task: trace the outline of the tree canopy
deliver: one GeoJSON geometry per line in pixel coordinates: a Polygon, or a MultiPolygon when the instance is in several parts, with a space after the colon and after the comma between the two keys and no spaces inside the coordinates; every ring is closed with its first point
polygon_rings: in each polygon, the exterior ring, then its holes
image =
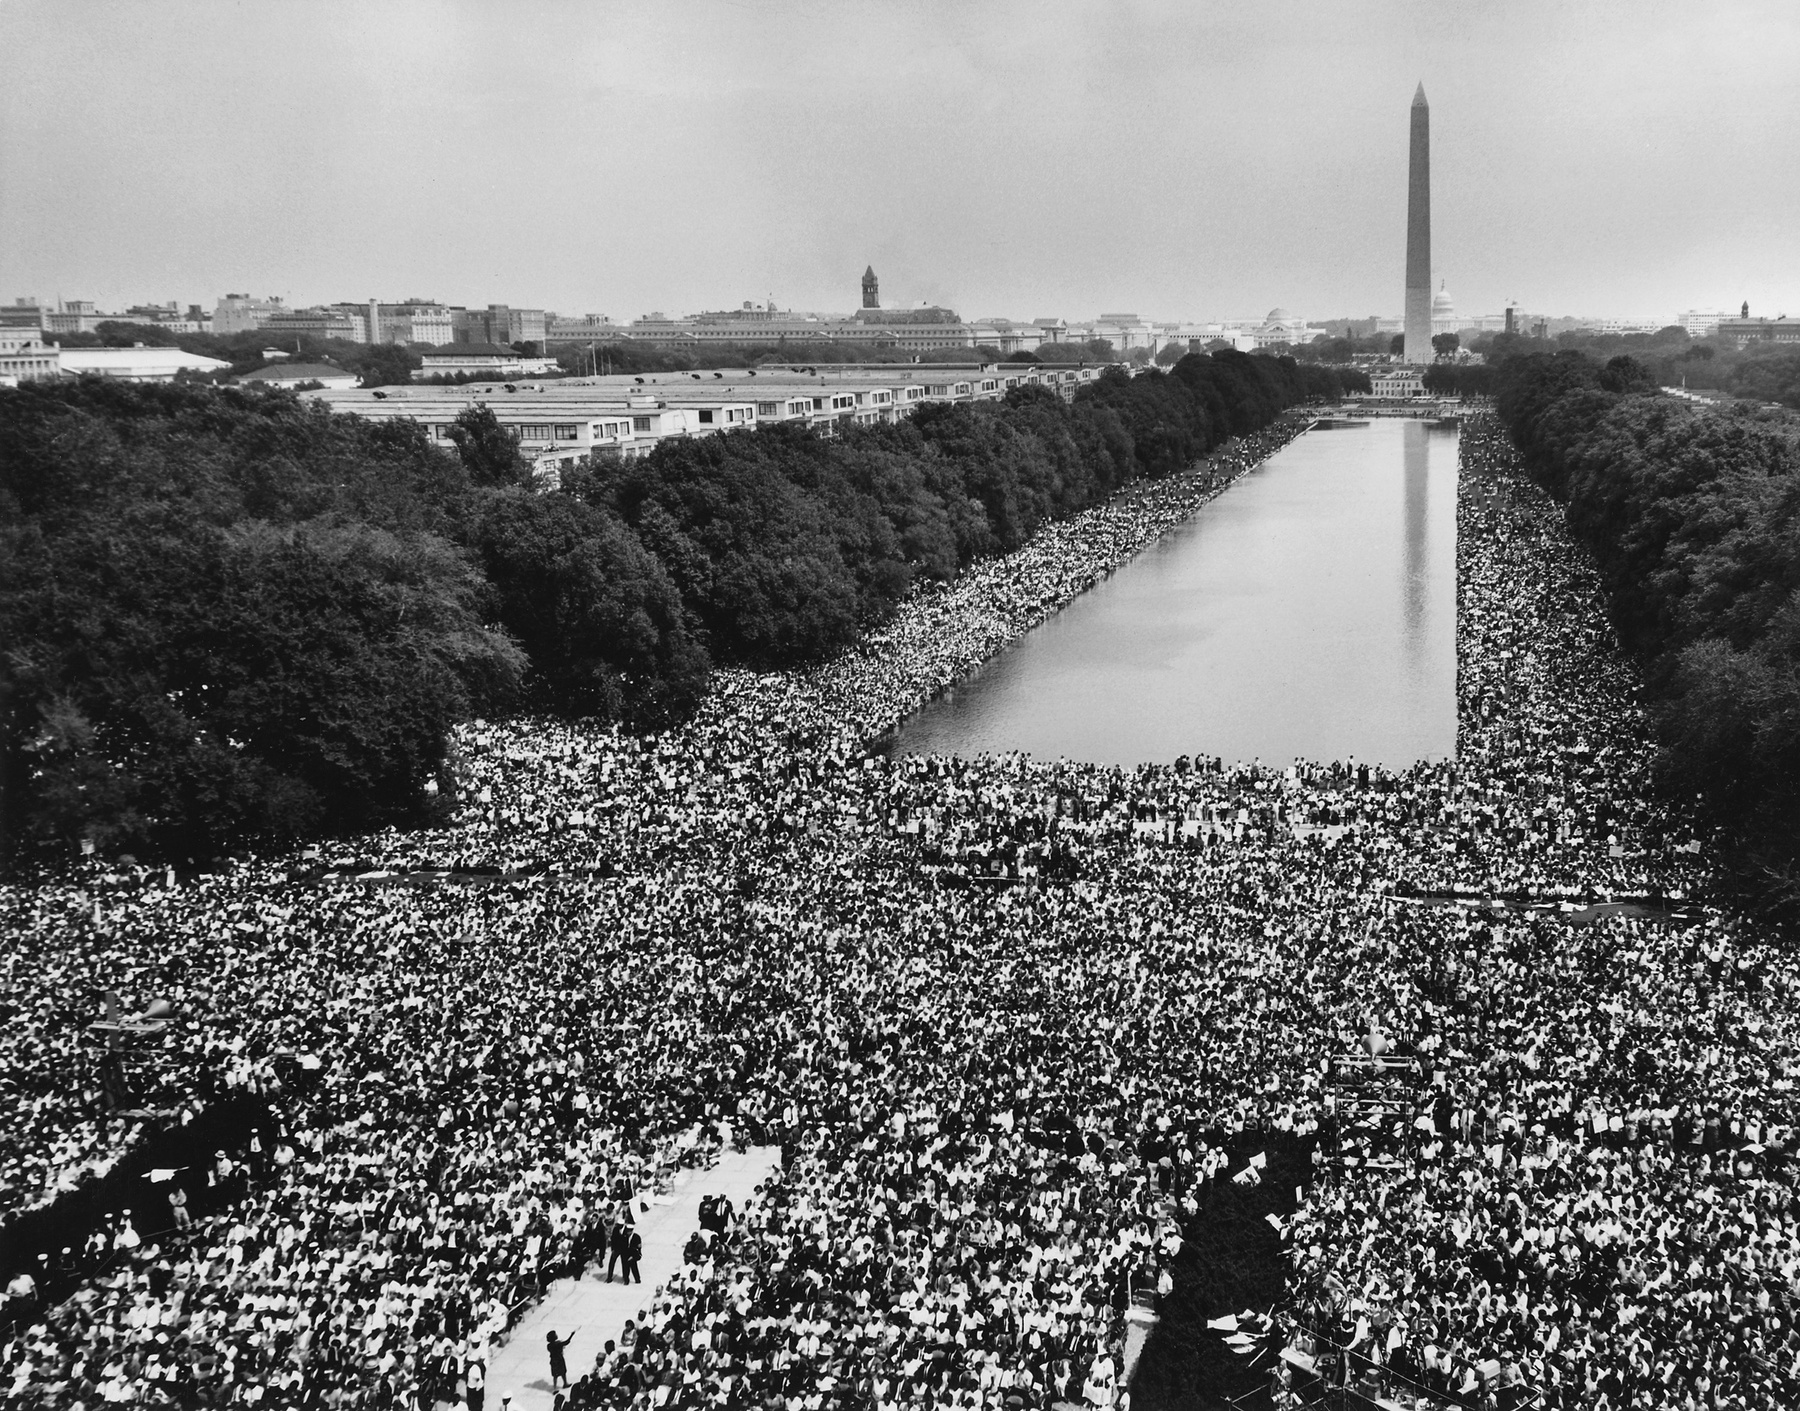
{"type": "Polygon", "coordinates": [[[459,720],[523,707],[656,730],[686,717],[702,698],[713,662],[775,667],[822,660],[889,618],[915,582],[951,579],[977,558],[1014,550],[1049,520],[1075,515],[1137,478],[1166,476],[1305,399],[1341,395],[1347,370],[1225,350],[1132,377],[1115,367],[1067,400],[1042,387],[1017,388],[992,404],[927,404],[900,424],[837,427],[835,436],[788,424],[667,442],[637,461],[598,460],[567,475],[561,492],[535,493],[516,443],[484,407],[459,416],[446,452],[412,422],[366,422],[278,392],[83,379],[0,392],[0,710],[4,714],[5,854],[14,863],[65,854],[82,839],[110,852],[195,858],[417,816],[459,720]]]}
{"type": "Polygon", "coordinates": [[[1622,638],[1643,657],[1660,712],[1665,774],[1672,787],[1700,791],[1740,843],[1746,871],[1769,883],[1791,915],[1800,915],[1800,527],[1800,418],[1745,405],[1702,407],[1657,393],[1654,375],[1632,355],[1619,354],[1602,363],[1578,351],[1509,358],[1498,371],[1498,408],[1538,479],[1567,504],[1570,525],[1594,552],[1622,638]]]}
{"type": "Polygon", "coordinates": [[[6,850],[15,857],[42,853],[84,836],[107,849],[177,857],[373,824],[417,810],[456,720],[508,705],[525,663],[515,645],[483,623],[484,580],[453,542],[463,473],[412,426],[363,423],[304,407],[291,397],[85,379],[0,392],[0,633],[10,646],[0,665],[0,705],[5,721],[6,850]]]}

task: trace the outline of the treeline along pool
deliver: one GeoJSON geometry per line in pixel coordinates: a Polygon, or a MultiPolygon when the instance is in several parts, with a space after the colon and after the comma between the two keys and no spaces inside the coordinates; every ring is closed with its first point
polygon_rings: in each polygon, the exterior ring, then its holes
{"type": "Polygon", "coordinates": [[[1127,765],[1199,754],[1238,760],[1349,759],[1395,766],[1453,755],[1456,740],[1455,575],[1456,426],[1411,419],[1378,419],[1369,424],[1308,433],[1291,443],[1143,554],[905,722],[894,744],[901,754],[1011,752],[1127,765]]]}

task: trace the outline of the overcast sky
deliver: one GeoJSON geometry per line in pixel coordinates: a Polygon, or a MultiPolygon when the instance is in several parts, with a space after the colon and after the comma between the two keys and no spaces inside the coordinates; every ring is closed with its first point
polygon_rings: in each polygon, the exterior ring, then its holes
{"type": "Polygon", "coordinates": [[[298,303],[420,296],[461,304],[503,302],[626,319],[775,298],[783,308],[852,309],[865,264],[878,270],[885,303],[947,302],[967,316],[1248,318],[1279,304],[1311,319],[1401,311],[1409,100],[1422,79],[1432,106],[1434,268],[1464,312],[1494,312],[1510,298],[1537,312],[1669,318],[1690,307],[1800,313],[1800,3],[1474,3],[880,3],[720,0],[716,3],[209,3],[0,0],[0,295],[212,304],[225,291],[276,293],[298,303]]]}

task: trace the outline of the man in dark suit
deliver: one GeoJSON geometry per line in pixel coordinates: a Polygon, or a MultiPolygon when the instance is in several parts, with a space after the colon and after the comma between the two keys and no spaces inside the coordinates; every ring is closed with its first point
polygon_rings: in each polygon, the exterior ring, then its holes
{"type": "Polygon", "coordinates": [[[605,1277],[607,1282],[611,1283],[615,1269],[621,1268],[624,1263],[628,1237],[631,1227],[623,1218],[613,1223],[608,1240],[608,1257],[605,1277]]]}

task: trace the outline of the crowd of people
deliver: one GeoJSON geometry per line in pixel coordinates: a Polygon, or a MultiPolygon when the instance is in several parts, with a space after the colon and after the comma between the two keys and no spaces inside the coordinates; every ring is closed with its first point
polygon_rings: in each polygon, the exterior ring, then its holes
{"type": "Polygon", "coordinates": [[[1550,1407],[1757,1407],[1793,1401],[1800,1246],[1793,1191],[1796,966],[1749,929],[1705,907],[1691,920],[1427,905],[1421,897],[1690,898],[1707,883],[1705,836],[1651,788],[1652,747],[1630,670],[1610,638],[1593,574],[1487,419],[1463,425],[1458,567],[1458,758],[1397,772],[1348,764],[1228,765],[1206,753],[1136,770],[1022,758],[888,759],[867,746],[939,689],[1115,567],[1298,428],[1228,449],[1213,469],[1143,486],[908,604],[894,624],[831,665],[794,675],[726,674],[694,723],[653,739],[541,720],[469,727],[460,738],[456,821],[181,881],[116,868],[0,894],[10,1015],[0,1038],[0,1188],[10,1210],[56,1199],[128,1150],[139,1122],[179,1122],[216,1093],[255,1092],[280,1113],[279,1137],[240,1201],[186,1224],[151,1207],[210,1173],[168,1172],[72,1299],[48,1307],[25,1278],[8,1295],[0,1384],[16,1404],[407,1407],[481,1397],[488,1350],[550,1278],[597,1262],[663,1183],[733,1140],[780,1144],[782,1172],[708,1238],[593,1368],[573,1368],[570,1407],[912,1408],[1123,1404],[1123,1314],[1134,1298],[1183,1298],[1170,1273],[1244,1132],[1318,1133],[1335,1060],[1383,1034],[1419,1064],[1417,1134],[1393,1167],[1321,1159],[1285,1239],[1295,1314],[1415,1383],[1473,1400],[1519,1385],[1550,1407]],[[175,1011],[130,1117],[106,1114],[85,1032],[104,989],[175,1011]],[[403,885],[408,871],[503,868],[514,881],[403,885]]]}

